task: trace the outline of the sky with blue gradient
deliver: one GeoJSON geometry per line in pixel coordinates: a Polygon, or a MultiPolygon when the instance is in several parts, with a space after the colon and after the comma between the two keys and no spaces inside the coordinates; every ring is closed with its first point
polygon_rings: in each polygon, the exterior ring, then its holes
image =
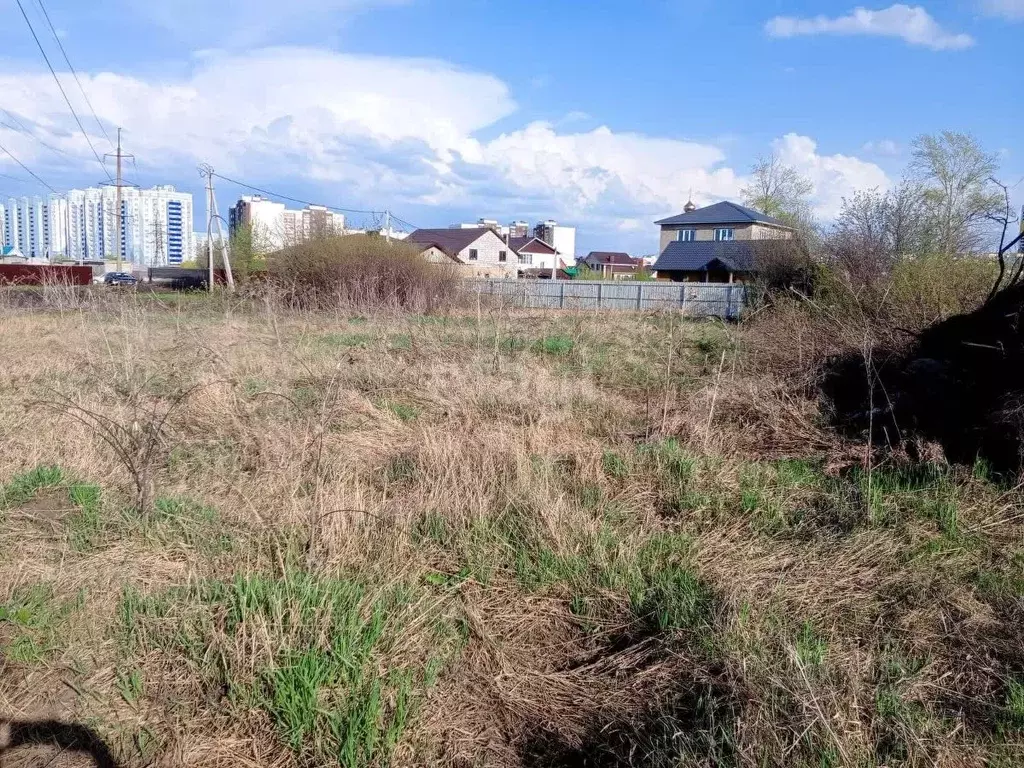
{"type": "MultiPolygon", "coordinates": [[[[737,198],[754,159],[774,151],[812,180],[816,215],[826,222],[854,190],[895,184],[903,173],[915,135],[946,129],[969,132],[1000,158],[1002,179],[1013,186],[1018,207],[1024,195],[1024,91],[1019,52],[1024,46],[1024,0],[974,0],[861,6],[835,1],[609,0],[600,3],[460,0],[195,0],[146,4],[135,0],[44,0],[46,9],[103,127],[99,127],[72,77],[36,0],[20,0],[99,154],[111,151],[104,133],[123,126],[126,148],[137,157],[128,177],[145,186],[165,182],[196,193],[197,215],[205,215],[197,163],[210,162],[222,174],[295,197],[350,208],[390,209],[417,226],[445,226],[458,220],[552,218],[579,227],[578,250],[625,249],[640,255],[656,250],[655,218],[679,211],[690,195],[699,204],[737,198]]],[[[94,184],[105,178],[50,75],[15,0],[0,0],[0,143],[55,189],[94,184]]],[[[7,156],[0,154],[0,197],[47,192],[7,156]]],[[[223,210],[242,190],[220,181],[217,196],[223,210]]]]}

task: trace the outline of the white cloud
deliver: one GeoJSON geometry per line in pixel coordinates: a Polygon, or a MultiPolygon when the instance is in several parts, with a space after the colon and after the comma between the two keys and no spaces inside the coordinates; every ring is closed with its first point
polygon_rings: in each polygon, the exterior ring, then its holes
{"type": "MultiPolygon", "coordinates": [[[[439,61],[348,55],[313,49],[269,48],[238,55],[212,51],[195,61],[188,77],[169,78],[80,73],[93,105],[106,124],[126,126],[126,143],[144,171],[172,182],[195,178],[194,165],[207,161],[221,172],[274,190],[284,182],[319,188],[326,203],[398,208],[427,205],[507,216],[551,216],[577,224],[585,231],[607,233],[610,242],[648,251],[656,235],[651,222],[660,215],[678,212],[691,194],[698,204],[737,198],[745,180],[726,155],[724,140],[695,141],[615,131],[605,125],[588,131],[537,121],[494,136],[485,132],[517,109],[505,83],[491,75],[464,71],[439,61]]],[[[4,104],[44,141],[74,156],[76,172],[99,173],[48,72],[23,72],[14,67],[0,75],[4,104]]],[[[815,181],[819,214],[835,210],[837,200],[856,186],[878,186],[886,179],[879,167],[852,157],[819,155],[813,139],[788,134],[776,148],[815,181]]],[[[31,138],[0,126],[0,141],[56,185],[60,174],[48,152],[31,138]]],[[[448,213],[439,211],[435,220],[417,216],[420,225],[446,225],[448,213]]],[[[0,157],[0,172],[11,166],[0,157]]]]}
{"type": "Polygon", "coordinates": [[[889,188],[891,182],[883,170],[875,164],[850,156],[840,154],[819,155],[816,143],[811,138],[790,133],[775,141],[773,147],[783,163],[794,167],[813,183],[813,201],[815,212],[822,219],[832,219],[840,210],[843,197],[849,197],[857,190],[877,188],[884,190],[889,188]]]}
{"type": "MultiPolygon", "coordinates": [[[[900,38],[909,44],[922,46],[936,50],[958,50],[972,46],[975,42],[969,34],[947,32],[922,6],[895,4],[885,9],[875,10],[858,7],[846,16],[828,17],[821,15],[811,18],[803,18],[779,16],[767,21],[765,29],[771,37],[786,38],[801,36],[827,34],[844,35],[868,35],[900,38]]],[[[998,3],[1018,4],[1021,0],[989,0],[998,3]]]]}
{"type": "Polygon", "coordinates": [[[1024,20],[1024,0],[982,0],[981,5],[982,10],[987,14],[1003,18],[1011,21],[1024,20]]]}
{"type": "Polygon", "coordinates": [[[896,157],[901,153],[901,149],[896,141],[889,139],[882,139],[880,140],[866,142],[862,147],[862,151],[867,154],[885,157],[896,157]]]}

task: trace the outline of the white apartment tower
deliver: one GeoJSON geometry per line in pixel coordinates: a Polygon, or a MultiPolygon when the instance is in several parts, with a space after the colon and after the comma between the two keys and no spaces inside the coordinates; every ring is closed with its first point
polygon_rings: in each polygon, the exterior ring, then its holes
{"type": "Polygon", "coordinates": [[[250,226],[256,247],[264,251],[273,251],[322,235],[340,235],[345,233],[345,216],[321,206],[310,205],[301,210],[287,209],[284,204],[275,202],[258,195],[243,195],[229,211],[229,230],[232,235],[241,227],[250,226]]]}
{"type": "Polygon", "coordinates": [[[112,187],[71,190],[64,196],[11,198],[2,210],[4,243],[31,258],[46,259],[60,257],[76,260],[116,259],[119,250],[122,259],[141,266],[158,266],[179,264],[194,252],[192,225],[192,198],[190,194],[177,192],[173,187],[161,186],[150,189],[122,188],[122,211],[124,230],[119,248],[117,242],[116,190],[112,187]]]}
{"type": "Polygon", "coordinates": [[[68,255],[75,260],[92,260],[116,258],[119,252],[122,259],[138,265],[151,266],[175,265],[192,258],[194,253],[192,194],[177,192],[173,186],[157,186],[150,189],[122,188],[121,213],[123,224],[121,243],[117,242],[118,220],[115,188],[109,187],[72,190],[68,193],[69,225],[72,234],[68,255]]]}

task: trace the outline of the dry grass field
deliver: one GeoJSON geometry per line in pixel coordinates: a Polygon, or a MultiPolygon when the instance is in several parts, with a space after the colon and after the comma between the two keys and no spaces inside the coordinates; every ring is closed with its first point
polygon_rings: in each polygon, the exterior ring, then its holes
{"type": "Polygon", "coordinates": [[[128,297],[96,304],[0,310],[0,764],[163,766],[808,766],[1010,766],[1024,764],[1024,549],[1021,492],[986,472],[928,464],[862,465],[863,451],[828,434],[812,402],[759,369],[756,329],[663,316],[526,313],[477,308],[445,315],[306,313],[223,299],[128,297]]]}

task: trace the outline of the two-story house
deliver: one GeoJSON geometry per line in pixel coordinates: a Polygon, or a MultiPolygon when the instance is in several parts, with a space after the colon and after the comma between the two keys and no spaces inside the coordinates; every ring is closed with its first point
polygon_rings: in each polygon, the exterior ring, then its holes
{"type": "Polygon", "coordinates": [[[577,266],[584,266],[591,271],[599,273],[601,279],[632,279],[636,273],[643,269],[643,259],[633,258],[628,253],[620,252],[612,252],[592,251],[585,258],[577,260],[577,266]]]}
{"type": "Polygon", "coordinates": [[[491,228],[460,229],[456,228],[438,229],[419,229],[410,234],[404,242],[414,245],[428,261],[440,263],[454,263],[463,277],[501,278],[517,278],[520,266],[518,256],[505,241],[491,228]]]}
{"type": "Polygon", "coordinates": [[[698,209],[692,202],[686,203],[684,213],[654,222],[660,227],[660,255],[653,267],[658,279],[680,282],[730,282],[747,280],[753,271],[757,241],[791,238],[795,230],[784,222],[735,203],[724,201],[698,209]]]}

